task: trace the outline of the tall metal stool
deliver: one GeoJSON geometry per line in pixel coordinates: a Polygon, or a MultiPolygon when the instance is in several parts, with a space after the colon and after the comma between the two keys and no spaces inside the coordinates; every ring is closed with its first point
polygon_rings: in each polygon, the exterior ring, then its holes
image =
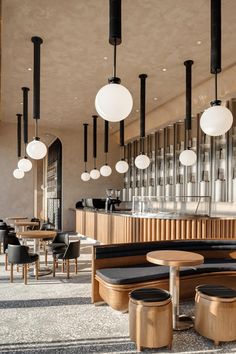
{"type": "Polygon", "coordinates": [[[236,291],[227,287],[218,285],[201,285],[196,288],[195,305],[195,330],[201,335],[209,339],[213,340],[215,345],[219,345],[220,342],[231,341],[236,340],[236,291]]]}
{"type": "Polygon", "coordinates": [[[172,345],[173,332],[172,325],[172,306],[170,293],[164,290],[156,288],[142,288],[130,292],[129,297],[129,331],[131,340],[136,343],[137,350],[141,352],[142,347],[151,348],[158,348],[166,346],[170,349],[172,345]]]}

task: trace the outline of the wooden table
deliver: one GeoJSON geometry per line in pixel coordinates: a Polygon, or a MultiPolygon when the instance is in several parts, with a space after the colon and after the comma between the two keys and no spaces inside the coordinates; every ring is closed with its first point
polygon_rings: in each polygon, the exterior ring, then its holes
{"type": "MultiPolygon", "coordinates": [[[[22,238],[23,239],[33,239],[34,241],[34,253],[36,253],[39,255],[40,255],[39,244],[39,240],[42,240],[50,238],[52,239],[56,236],[57,232],[56,231],[42,230],[29,230],[27,231],[21,231],[17,232],[17,236],[22,238]]],[[[42,268],[40,271],[40,265],[39,267],[39,275],[44,275],[46,274],[42,272],[42,268]]]]}
{"type": "Polygon", "coordinates": [[[204,257],[199,254],[191,252],[170,250],[168,251],[162,250],[164,251],[155,251],[147,253],[147,260],[152,263],[160,265],[165,265],[170,267],[170,282],[169,289],[172,296],[172,302],[173,314],[172,312],[173,320],[173,330],[179,330],[187,329],[193,326],[192,319],[184,315],[180,316],[179,311],[179,270],[181,266],[190,266],[199,265],[204,262],[204,257]]]}
{"type": "Polygon", "coordinates": [[[39,226],[39,222],[35,222],[24,220],[26,221],[22,221],[23,220],[19,221],[15,221],[14,224],[16,227],[18,232],[20,227],[22,228],[22,231],[25,231],[25,227],[30,226],[39,226]]]}
{"type": "Polygon", "coordinates": [[[6,220],[14,220],[12,221],[21,220],[25,220],[29,218],[27,217],[13,216],[15,217],[7,217],[6,220]]]}

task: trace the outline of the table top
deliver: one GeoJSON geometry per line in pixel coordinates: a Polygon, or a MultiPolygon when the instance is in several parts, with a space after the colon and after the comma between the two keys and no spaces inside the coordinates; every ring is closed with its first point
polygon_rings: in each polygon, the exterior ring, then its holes
{"type": "Polygon", "coordinates": [[[9,217],[7,217],[6,220],[25,220],[29,218],[27,217],[13,216],[9,217]]]}
{"type": "Polygon", "coordinates": [[[15,226],[35,226],[40,224],[38,222],[34,222],[25,220],[26,221],[16,221],[14,222],[15,226]]]}
{"type": "Polygon", "coordinates": [[[56,231],[46,230],[29,230],[27,231],[17,232],[17,236],[19,237],[19,236],[23,238],[41,239],[46,238],[53,238],[55,237],[57,233],[56,231]]]}
{"type": "Polygon", "coordinates": [[[201,255],[197,253],[185,251],[167,250],[162,250],[160,251],[154,251],[147,253],[146,257],[148,261],[155,264],[171,266],[189,266],[202,264],[204,261],[204,257],[201,255]]]}

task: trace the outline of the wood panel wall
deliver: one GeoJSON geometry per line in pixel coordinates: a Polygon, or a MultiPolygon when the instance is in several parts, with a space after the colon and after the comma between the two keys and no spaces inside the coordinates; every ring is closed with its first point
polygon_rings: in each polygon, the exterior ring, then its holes
{"type": "Polygon", "coordinates": [[[227,238],[236,239],[236,219],[222,219],[214,218],[192,219],[171,219],[143,218],[138,218],[130,216],[125,216],[80,210],[76,210],[76,231],[84,235],[98,240],[104,244],[150,241],[167,240],[190,239],[202,239],[207,238],[222,239],[227,238]]]}

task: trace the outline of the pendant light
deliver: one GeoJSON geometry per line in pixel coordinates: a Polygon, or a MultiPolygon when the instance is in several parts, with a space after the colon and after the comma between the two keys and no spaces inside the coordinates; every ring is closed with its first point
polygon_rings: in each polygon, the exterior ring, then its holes
{"type": "Polygon", "coordinates": [[[44,42],[41,38],[37,36],[30,38],[34,45],[34,68],[33,85],[34,89],[33,94],[33,117],[35,120],[35,135],[34,139],[28,144],[26,150],[28,155],[33,159],[37,160],[42,159],[46,156],[47,152],[47,148],[45,144],[41,142],[38,136],[38,121],[40,118],[40,45],[44,42]]]}
{"type": "Polygon", "coordinates": [[[116,53],[117,45],[120,45],[122,40],[121,37],[121,0],[109,0],[109,43],[114,46],[113,74],[111,78],[108,79],[108,84],[102,87],[98,92],[95,99],[95,106],[98,113],[105,120],[113,122],[117,122],[126,118],[130,113],[132,109],[133,105],[133,100],[131,95],[127,88],[120,84],[121,80],[116,75],[116,53]]]}
{"type": "Polygon", "coordinates": [[[105,165],[104,165],[100,168],[100,172],[102,176],[107,177],[111,175],[112,171],[111,167],[108,165],[107,160],[108,148],[109,140],[108,142],[109,134],[109,122],[105,120],[104,123],[104,145],[105,161],[105,165]]]}
{"type": "Polygon", "coordinates": [[[97,149],[97,120],[98,116],[96,115],[91,116],[93,117],[93,153],[94,163],[94,167],[90,172],[90,176],[91,178],[96,180],[97,179],[100,177],[100,173],[99,171],[96,167],[97,149]]]}
{"type": "Polygon", "coordinates": [[[148,156],[144,154],[144,149],[145,129],[145,107],[146,101],[145,103],[146,97],[146,86],[145,88],[147,75],[145,74],[141,74],[139,75],[140,81],[140,155],[138,155],[135,159],[135,166],[139,169],[145,169],[149,166],[150,162],[150,160],[148,156]]]}
{"type": "MultiPolygon", "coordinates": [[[[184,62],[184,64],[186,68],[186,108],[185,125],[187,141],[187,145],[188,144],[189,136],[189,132],[191,131],[192,123],[192,92],[191,88],[192,84],[192,66],[194,62],[192,60],[188,60],[184,62]]],[[[182,165],[187,166],[191,166],[195,164],[197,158],[196,153],[187,146],[187,149],[183,150],[180,154],[179,159],[182,165]]]]}
{"type": "MultiPolygon", "coordinates": [[[[18,160],[21,156],[21,122],[22,114],[16,114],[17,118],[17,154],[18,160]]],[[[24,176],[24,171],[18,168],[13,171],[13,176],[17,179],[22,179],[24,176]]]]}
{"type": "Polygon", "coordinates": [[[221,72],[221,0],[211,0],[211,72],[215,77],[215,100],[211,102],[211,107],[205,110],[201,117],[200,122],[201,128],[205,134],[212,136],[217,136],[225,134],[231,127],[233,122],[233,118],[232,114],[229,109],[221,105],[221,101],[217,98],[217,74],[221,72]]]}
{"type": "MultiPolygon", "coordinates": [[[[126,162],[123,157],[121,160],[116,163],[115,168],[118,173],[122,173],[122,174],[127,172],[129,168],[129,166],[127,162],[126,162]]],[[[124,120],[123,120],[121,121],[120,122],[120,148],[124,150],[124,120]]],[[[123,150],[123,154],[124,156],[124,152],[123,150]]]]}
{"type": "Polygon", "coordinates": [[[86,182],[90,180],[90,175],[87,171],[86,165],[87,163],[87,142],[88,128],[88,124],[86,123],[83,124],[84,128],[84,158],[85,170],[81,175],[81,179],[86,182]]]}
{"type": "Polygon", "coordinates": [[[18,168],[26,172],[30,171],[32,168],[32,163],[28,158],[26,154],[26,148],[28,141],[28,96],[29,88],[27,87],[22,87],[23,95],[23,118],[24,134],[25,154],[25,156],[21,159],[19,160],[18,164],[18,168]]]}

